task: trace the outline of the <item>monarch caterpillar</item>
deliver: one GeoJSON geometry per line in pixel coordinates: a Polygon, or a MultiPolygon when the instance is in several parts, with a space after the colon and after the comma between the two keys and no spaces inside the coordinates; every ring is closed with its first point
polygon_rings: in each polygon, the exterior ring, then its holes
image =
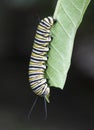
{"type": "Polygon", "coordinates": [[[34,93],[39,96],[44,97],[47,101],[48,103],[49,101],[50,89],[47,83],[47,79],[45,77],[46,62],[47,60],[47,53],[49,50],[49,44],[51,41],[51,39],[50,30],[55,21],[52,17],[49,16],[41,20],[37,28],[35,37],[33,46],[31,55],[29,65],[29,79],[30,85],[34,93]]]}

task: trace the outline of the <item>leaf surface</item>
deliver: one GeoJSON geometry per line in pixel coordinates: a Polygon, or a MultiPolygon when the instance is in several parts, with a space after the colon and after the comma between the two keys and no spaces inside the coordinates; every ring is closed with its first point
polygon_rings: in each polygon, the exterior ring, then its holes
{"type": "Polygon", "coordinates": [[[74,40],[76,32],[81,22],[87,7],[89,5],[90,1],[91,0],[58,0],[54,14],[54,16],[53,16],[57,21],[57,23],[53,25],[52,29],[51,30],[51,34],[52,32],[53,39],[51,43],[51,48],[48,54],[49,57],[47,62],[48,66],[47,70],[46,71],[46,75],[49,80],[50,87],[51,86],[52,86],[63,89],[66,79],[67,75],[70,65],[71,61],[71,57],[72,53],[74,40]]]}

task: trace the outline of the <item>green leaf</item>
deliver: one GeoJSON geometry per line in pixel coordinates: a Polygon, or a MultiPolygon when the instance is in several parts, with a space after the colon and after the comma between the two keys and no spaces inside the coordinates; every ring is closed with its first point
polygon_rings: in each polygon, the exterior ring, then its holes
{"type": "Polygon", "coordinates": [[[53,26],[51,30],[53,38],[52,42],[51,43],[51,48],[48,55],[49,56],[48,61],[48,67],[46,71],[47,78],[49,79],[49,83],[51,87],[52,86],[63,89],[67,75],[67,73],[69,69],[71,61],[71,57],[72,53],[74,40],[76,32],[82,20],[84,14],[88,5],[89,5],[90,0],[58,0],[54,14],[54,17],[57,21],[57,23],[53,26]]]}

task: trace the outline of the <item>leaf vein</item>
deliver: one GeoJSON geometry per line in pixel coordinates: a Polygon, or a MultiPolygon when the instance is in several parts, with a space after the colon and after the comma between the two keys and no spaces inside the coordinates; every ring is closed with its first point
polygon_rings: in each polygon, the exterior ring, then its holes
{"type": "Polygon", "coordinates": [[[63,3],[61,6],[63,10],[67,16],[71,21],[75,28],[76,28],[76,26],[72,19],[71,18],[71,17],[67,12],[65,8],[63,7],[63,3]]]}
{"type": "Polygon", "coordinates": [[[52,46],[54,49],[55,50],[56,50],[56,51],[61,58],[62,59],[64,60],[64,58],[63,58],[58,50],[59,49],[56,49],[56,48],[53,43],[52,46]]]}
{"type": "Polygon", "coordinates": [[[73,1],[70,1],[73,6],[82,14],[81,10],[77,7],[73,1]]]}
{"type": "Polygon", "coordinates": [[[66,30],[63,24],[61,24],[58,20],[58,24],[59,23],[61,27],[67,35],[70,39],[71,37],[71,36],[66,30]]]}
{"type": "Polygon", "coordinates": [[[59,73],[58,69],[54,68],[50,63],[48,60],[48,66],[49,66],[54,70],[58,72],[56,73],[59,73]]]}

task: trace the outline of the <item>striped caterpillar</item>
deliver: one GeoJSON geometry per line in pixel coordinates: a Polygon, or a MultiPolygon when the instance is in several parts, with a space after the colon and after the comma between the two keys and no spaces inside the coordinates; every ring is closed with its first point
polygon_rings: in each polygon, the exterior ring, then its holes
{"type": "Polygon", "coordinates": [[[51,41],[51,39],[50,30],[55,21],[52,17],[49,16],[41,20],[37,28],[36,32],[33,46],[31,55],[29,65],[29,79],[30,85],[34,93],[39,96],[43,97],[49,102],[50,89],[47,83],[47,79],[45,77],[46,62],[47,60],[47,53],[49,50],[49,44],[51,41]]]}

